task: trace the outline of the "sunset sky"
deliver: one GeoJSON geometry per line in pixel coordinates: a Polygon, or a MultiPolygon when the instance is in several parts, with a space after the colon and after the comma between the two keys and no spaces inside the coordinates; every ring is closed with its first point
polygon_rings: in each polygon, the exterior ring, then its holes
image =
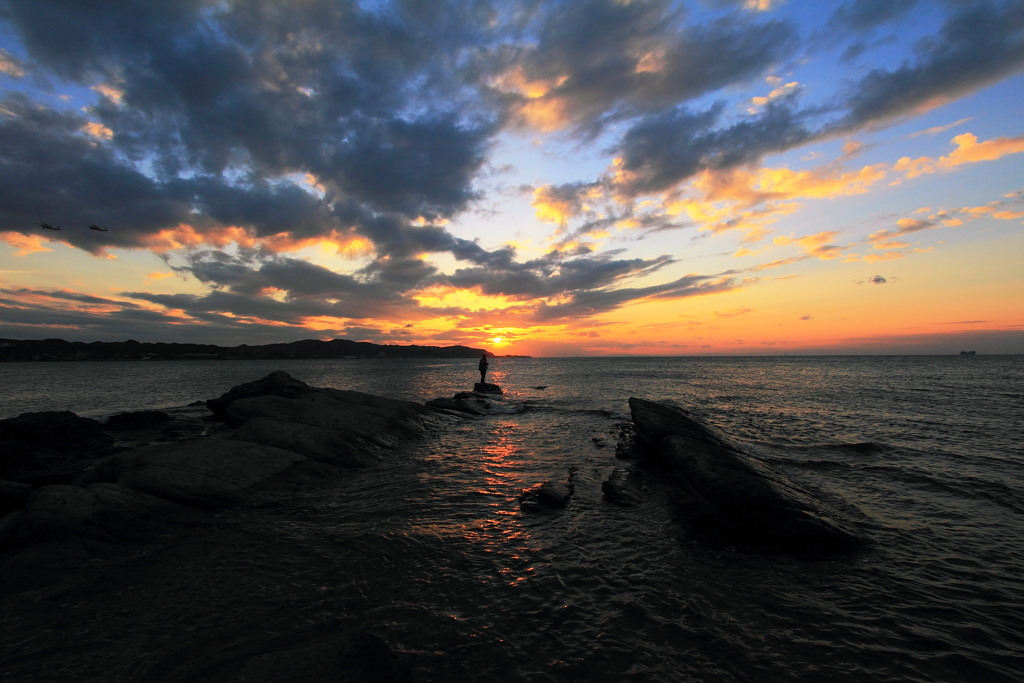
{"type": "Polygon", "coordinates": [[[856,353],[1024,353],[1024,0],[794,0],[382,1],[332,0],[0,0],[0,337],[22,339],[185,341],[233,345],[338,338],[396,344],[467,345],[503,354],[558,355],[856,353]]]}

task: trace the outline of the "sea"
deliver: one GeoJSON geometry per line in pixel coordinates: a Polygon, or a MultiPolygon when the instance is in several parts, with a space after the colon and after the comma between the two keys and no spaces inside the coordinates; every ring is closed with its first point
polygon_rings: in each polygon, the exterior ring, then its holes
{"type": "MultiPolygon", "coordinates": [[[[253,656],[316,645],[338,630],[373,634],[414,667],[412,680],[526,682],[1024,681],[1024,356],[951,356],[494,358],[487,379],[504,387],[495,416],[453,421],[429,438],[403,444],[376,467],[352,471],[329,485],[300,491],[266,509],[221,512],[217,524],[152,545],[118,566],[90,565],[90,581],[64,595],[0,613],[0,675],[9,681],[230,681],[253,656]],[[678,511],[674,485],[663,470],[615,457],[615,435],[628,419],[631,396],[672,402],[697,412],[726,435],[835,507],[871,542],[855,555],[825,560],[761,554],[692,537],[678,511]],[[545,479],[564,480],[572,472],[576,492],[565,510],[546,516],[519,510],[520,491],[545,479]],[[601,484],[615,468],[631,469],[643,486],[642,504],[625,509],[603,499],[601,484]]],[[[280,369],[307,383],[420,402],[469,389],[478,378],[475,359],[338,360],[28,363],[0,365],[0,419],[31,411],[68,410],[96,419],[125,410],[176,409],[280,369]]]]}

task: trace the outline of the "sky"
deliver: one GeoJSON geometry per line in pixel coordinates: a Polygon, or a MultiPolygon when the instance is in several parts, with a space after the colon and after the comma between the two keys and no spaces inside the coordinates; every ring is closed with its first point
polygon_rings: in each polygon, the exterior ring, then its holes
{"type": "Polygon", "coordinates": [[[502,355],[585,356],[590,355],[1024,353],[1024,0],[693,0],[519,0],[160,0],[0,0],[0,338],[251,344],[339,338],[390,344],[465,345],[502,355]]]}

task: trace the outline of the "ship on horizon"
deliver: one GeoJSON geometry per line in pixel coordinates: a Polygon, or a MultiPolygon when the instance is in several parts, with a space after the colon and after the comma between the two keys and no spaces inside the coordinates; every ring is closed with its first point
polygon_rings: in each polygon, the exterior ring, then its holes
{"type": "Polygon", "coordinates": [[[976,355],[976,351],[971,350],[973,351],[961,351],[959,355],[962,356],[972,356],[976,355]]]}

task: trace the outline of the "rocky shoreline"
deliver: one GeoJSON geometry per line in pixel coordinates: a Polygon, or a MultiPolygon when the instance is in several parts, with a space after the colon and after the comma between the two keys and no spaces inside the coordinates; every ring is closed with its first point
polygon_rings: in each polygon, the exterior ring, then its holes
{"type": "Polygon", "coordinates": [[[383,398],[358,392],[311,387],[279,371],[204,402],[210,416],[172,415],[159,411],[141,411],[111,416],[105,424],[67,412],[28,413],[0,423],[0,593],[33,590],[66,579],[91,560],[107,557],[125,545],[149,543],[168,533],[208,524],[211,512],[241,505],[260,506],[260,492],[313,486],[349,468],[371,466],[403,440],[421,438],[453,421],[493,412],[483,393],[468,392],[451,399],[438,399],[433,406],[383,398]]]}
{"type": "MultiPolygon", "coordinates": [[[[106,609],[140,615],[131,591],[146,595],[142,610],[173,610],[173,597],[156,607],[164,582],[175,583],[177,596],[207,596],[235,585],[250,558],[276,546],[258,544],[227,569],[241,540],[217,552],[218,561],[208,564],[208,539],[243,538],[251,524],[259,528],[268,516],[284,519],[303,513],[289,506],[302,492],[350,479],[353,469],[377,466],[405,442],[427,439],[470,421],[513,410],[494,398],[503,390],[495,385],[476,385],[473,390],[419,404],[350,391],[310,387],[281,371],[177,411],[141,411],[112,416],[103,423],[67,413],[31,413],[0,422],[0,600],[22,614],[36,604],[53,605],[91,595],[97,620],[106,609]],[[183,589],[179,571],[205,577],[183,589]]],[[[631,398],[632,421],[617,424],[614,467],[600,488],[610,507],[643,507],[652,476],[668,483],[678,519],[694,538],[756,553],[783,553],[804,557],[842,557],[855,551],[866,542],[833,507],[777,473],[766,462],[727,439],[691,412],[671,404],[631,398]]],[[[459,659],[393,649],[377,635],[328,619],[313,633],[303,633],[274,645],[237,645],[197,680],[228,680],[238,683],[286,680],[451,680],[459,659]]],[[[524,515],[563,515],[575,505],[578,468],[573,467],[525,489],[517,498],[524,515]]],[[[36,633],[59,628],[42,612],[31,622],[36,633]]],[[[596,450],[606,446],[604,435],[592,437],[596,450]]],[[[115,621],[105,628],[130,628],[130,622],[115,621]]],[[[151,680],[140,673],[116,680],[151,680]]],[[[187,631],[172,638],[193,638],[187,631]]]]}
{"type": "MultiPolygon", "coordinates": [[[[419,404],[337,389],[311,387],[279,371],[204,402],[209,416],[173,416],[156,410],[114,415],[104,424],[66,412],[31,413],[0,422],[0,569],[4,593],[31,590],[72,576],[77,568],[126,544],[150,543],[167,533],[207,524],[211,512],[241,505],[260,507],[260,492],[313,486],[351,468],[372,466],[404,440],[419,439],[456,421],[502,412],[489,398],[502,392],[498,385],[478,384],[473,390],[419,404]]],[[[680,516],[692,532],[762,551],[821,557],[843,555],[865,544],[833,508],[787,479],[682,408],[631,397],[632,423],[621,424],[616,455],[640,467],[662,468],[677,483],[680,516]]],[[[524,491],[519,499],[524,512],[551,513],[569,504],[573,492],[572,471],[567,478],[544,481],[524,491]]],[[[615,469],[601,487],[607,500],[628,507],[642,503],[642,491],[628,463],[615,469]]]]}

